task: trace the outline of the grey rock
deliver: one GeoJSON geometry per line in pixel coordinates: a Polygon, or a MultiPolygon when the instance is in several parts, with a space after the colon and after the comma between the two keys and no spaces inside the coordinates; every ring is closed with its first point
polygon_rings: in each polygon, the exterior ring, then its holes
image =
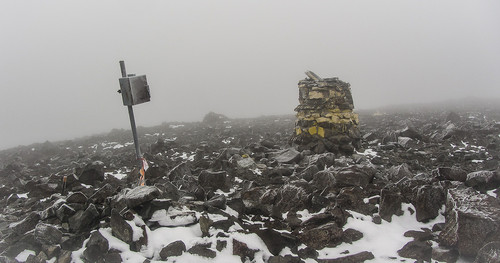
{"type": "Polygon", "coordinates": [[[500,185],[500,176],[494,171],[476,171],[478,172],[474,172],[467,174],[467,178],[464,185],[469,186],[474,188],[477,190],[481,191],[485,191],[495,189],[499,187],[500,185]]]}
{"type": "Polygon", "coordinates": [[[374,175],[374,171],[369,174],[364,170],[355,166],[344,168],[339,171],[334,175],[336,183],[340,187],[359,186],[363,188],[369,184],[372,179],[374,175]]]}
{"type": "Polygon", "coordinates": [[[403,164],[391,167],[388,171],[388,179],[393,182],[396,182],[403,178],[411,178],[414,176],[412,172],[410,170],[407,164],[403,164]]]}
{"type": "Polygon", "coordinates": [[[223,210],[225,210],[227,205],[227,199],[225,195],[216,195],[214,196],[204,203],[204,205],[208,207],[210,206],[222,209],[223,210]]]}
{"type": "Polygon", "coordinates": [[[284,163],[289,164],[296,163],[301,160],[301,156],[300,152],[299,152],[293,148],[289,148],[277,153],[277,155],[273,158],[280,163],[284,163]]]}
{"type": "Polygon", "coordinates": [[[215,258],[216,256],[216,251],[212,250],[213,249],[208,248],[210,244],[196,244],[188,250],[187,251],[188,253],[196,255],[203,257],[210,258],[215,258]]]}
{"type": "Polygon", "coordinates": [[[303,263],[305,262],[298,257],[290,255],[286,255],[284,256],[278,255],[280,256],[272,256],[269,258],[268,263],[303,263]]]}
{"type": "Polygon", "coordinates": [[[242,262],[244,262],[248,260],[250,261],[254,260],[255,254],[258,250],[248,248],[247,244],[243,242],[238,241],[237,239],[233,239],[233,255],[239,256],[242,262]]]}
{"type": "Polygon", "coordinates": [[[131,243],[132,241],[133,234],[133,230],[131,226],[127,222],[117,211],[113,210],[112,210],[111,214],[110,225],[112,230],[112,234],[116,237],[123,241],[127,243],[131,243]]]}
{"type": "Polygon", "coordinates": [[[465,182],[467,178],[467,172],[460,168],[454,167],[440,167],[433,171],[433,175],[437,177],[440,180],[447,180],[465,182]]]}
{"type": "Polygon", "coordinates": [[[444,189],[440,186],[424,185],[418,189],[417,193],[416,202],[415,209],[416,207],[416,215],[417,221],[422,222],[426,222],[437,217],[441,208],[445,202],[445,194],[444,189]]]}
{"type": "Polygon", "coordinates": [[[69,226],[72,231],[77,232],[83,232],[88,230],[95,226],[98,222],[99,217],[99,213],[96,208],[94,204],[90,204],[87,208],[86,210],[80,210],[78,211],[72,216],[68,219],[69,226]]]}
{"type": "Polygon", "coordinates": [[[365,251],[355,254],[346,256],[332,259],[322,259],[316,260],[320,263],[358,263],[374,259],[374,255],[371,252],[365,251]]]}
{"type": "Polygon", "coordinates": [[[13,231],[19,235],[21,235],[35,228],[41,218],[39,214],[36,212],[32,212],[22,220],[18,222],[14,223],[11,224],[10,227],[13,231]]]}
{"type": "Polygon", "coordinates": [[[432,259],[436,260],[441,262],[454,263],[456,262],[459,256],[458,251],[457,253],[456,249],[451,248],[433,247],[432,254],[432,259]]]}
{"type": "Polygon", "coordinates": [[[170,257],[178,256],[182,255],[182,253],[186,251],[186,247],[183,241],[178,240],[178,241],[173,242],[162,248],[160,252],[160,256],[162,260],[166,260],[170,257]]]}
{"type": "Polygon", "coordinates": [[[381,196],[379,210],[379,214],[381,218],[391,223],[393,215],[401,215],[402,213],[401,207],[402,201],[402,197],[400,191],[395,187],[386,187],[381,190],[381,196]]]}
{"type": "Polygon", "coordinates": [[[316,249],[321,249],[326,247],[335,245],[341,241],[343,234],[342,229],[338,227],[336,223],[328,223],[311,229],[305,230],[301,233],[299,237],[301,241],[309,247],[316,249]]]}
{"type": "Polygon", "coordinates": [[[34,234],[36,239],[41,243],[45,245],[55,245],[59,244],[62,238],[62,233],[59,229],[52,225],[44,223],[38,223],[35,228],[35,230],[34,234]]]}
{"type": "Polygon", "coordinates": [[[428,241],[424,242],[420,241],[412,241],[408,243],[403,247],[403,248],[397,251],[398,255],[402,257],[415,259],[418,260],[422,260],[428,262],[432,261],[431,260],[432,252],[432,247],[430,242],[428,241]]]}
{"type": "Polygon", "coordinates": [[[104,172],[103,168],[104,164],[103,163],[99,161],[95,161],[95,162],[88,164],[81,172],[78,177],[78,180],[83,183],[89,185],[95,185],[100,182],[104,181],[104,172]]]}
{"type": "Polygon", "coordinates": [[[493,263],[500,262],[500,241],[495,241],[497,242],[491,242],[486,244],[479,250],[474,262],[475,263],[493,263]]]}
{"type": "Polygon", "coordinates": [[[216,191],[214,190],[220,189],[224,191],[228,191],[231,185],[230,183],[230,179],[225,171],[214,172],[207,170],[203,170],[200,174],[198,178],[198,183],[206,190],[211,190],[216,191]]]}
{"type": "Polygon", "coordinates": [[[66,198],[66,202],[69,203],[80,203],[84,204],[86,203],[88,199],[86,195],[81,192],[75,192],[71,194],[66,198]]]}
{"type": "Polygon", "coordinates": [[[468,257],[475,257],[479,250],[487,243],[495,241],[500,241],[500,225],[497,223],[500,222],[500,203],[493,197],[479,193],[471,188],[457,188],[448,190],[445,216],[446,220],[444,230],[439,234],[440,245],[453,247],[457,248],[460,255],[468,257]]]}
{"type": "Polygon", "coordinates": [[[127,192],[123,198],[124,198],[129,208],[133,208],[138,206],[144,203],[152,200],[156,198],[161,194],[160,190],[156,187],[152,186],[138,186],[127,192]]]}
{"type": "Polygon", "coordinates": [[[298,241],[296,237],[292,235],[285,233],[281,233],[275,230],[270,228],[262,229],[254,231],[263,241],[266,245],[269,250],[273,255],[277,255],[286,247],[293,247],[297,245],[298,241]]]}

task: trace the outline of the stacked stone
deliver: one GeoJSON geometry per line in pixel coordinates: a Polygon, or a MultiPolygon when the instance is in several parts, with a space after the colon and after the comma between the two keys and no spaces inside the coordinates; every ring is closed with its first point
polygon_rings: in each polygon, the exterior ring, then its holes
{"type": "Polygon", "coordinates": [[[297,118],[293,142],[299,145],[300,150],[307,149],[317,153],[328,152],[350,154],[354,152],[354,148],[359,144],[360,134],[358,127],[359,122],[357,114],[353,112],[354,106],[350,88],[350,84],[342,81],[337,78],[321,78],[311,71],[307,71],[306,74],[309,78],[299,81],[299,105],[295,108],[297,118]]]}

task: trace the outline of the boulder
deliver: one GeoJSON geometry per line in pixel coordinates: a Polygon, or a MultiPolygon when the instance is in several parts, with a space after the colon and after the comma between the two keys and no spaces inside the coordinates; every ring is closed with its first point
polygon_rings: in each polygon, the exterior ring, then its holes
{"type": "Polygon", "coordinates": [[[396,182],[403,178],[411,178],[414,176],[412,172],[409,169],[408,165],[405,163],[403,164],[391,167],[388,171],[388,179],[393,182],[396,182]]]}
{"type": "Polygon", "coordinates": [[[268,263],[303,263],[305,262],[298,257],[290,255],[286,255],[284,256],[278,255],[280,256],[272,256],[269,258],[268,263]]]}
{"type": "Polygon", "coordinates": [[[60,243],[62,237],[62,233],[59,229],[52,225],[44,223],[38,223],[35,228],[35,232],[34,233],[35,237],[41,244],[48,245],[56,245],[60,243]]]}
{"type": "Polygon", "coordinates": [[[495,189],[499,187],[500,185],[500,175],[499,175],[494,171],[476,171],[478,172],[474,172],[467,174],[467,177],[464,185],[472,187],[477,190],[481,191],[485,191],[495,189]]]}
{"type": "Polygon", "coordinates": [[[166,260],[170,257],[178,256],[182,255],[182,253],[186,251],[186,247],[183,241],[179,240],[171,243],[161,249],[160,254],[159,254],[162,260],[166,260]]]}
{"type": "Polygon", "coordinates": [[[114,236],[123,241],[126,243],[131,243],[133,238],[133,231],[132,227],[117,211],[113,210],[111,213],[110,224],[111,229],[114,236]]]}
{"type": "Polygon", "coordinates": [[[95,185],[100,182],[104,181],[104,163],[103,163],[99,161],[95,161],[87,165],[80,173],[78,177],[78,180],[82,183],[89,185],[95,185]]]}
{"type": "Polygon", "coordinates": [[[441,208],[445,202],[445,192],[441,186],[431,185],[424,185],[419,188],[417,192],[416,202],[415,206],[416,210],[416,215],[417,221],[422,222],[426,222],[437,217],[441,208]]]}
{"type": "Polygon", "coordinates": [[[332,222],[333,223],[328,223],[314,228],[305,230],[301,233],[299,237],[301,241],[309,247],[316,249],[322,249],[329,246],[333,246],[337,244],[341,241],[343,234],[342,228],[338,227],[336,223],[332,222]]]}
{"type": "Polygon", "coordinates": [[[203,170],[198,177],[198,183],[206,190],[210,190],[214,191],[220,189],[224,191],[228,191],[231,186],[230,179],[227,175],[227,172],[223,171],[214,172],[209,170],[203,170]]]}
{"type": "Polygon", "coordinates": [[[247,260],[251,261],[254,260],[255,254],[258,250],[248,248],[247,244],[236,239],[233,239],[233,255],[239,256],[241,260],[241,262],[246,262],[247,260]]]}
{"type": "Polygon", "coordinates": [[[66,202],[69,203],[80,203],[84,204],[86,203],[88,199],[86,195],[81,192],[73,192],[75,193],[71,193],[66,199],[66,202]]]}
{"type": "Polygon", "coordinates": [[[270,228],[260,229],[254,232],[262,239],[266,246],[273,255],[278,255],[286,247],[293,247],[297,245],[298,241],[296,237],[290,234],[285,233],[281,233],[275,230],[270,228]]]}
{"type": "Polygon", "coordinates": [[[103,254],[104,256],[107,252],[109,248],[109,243],[107,239],[98,231],[94,231],[91,235],[88,242],[87,242],[85,250],[83,252],[83,256],[87,261],[92,262],[99,262],[99,258],[100,259],[102,260],[103,254]]]}
{"type": "Polygon", "coordinates": [[[303,187],[292,184],[285,184],[278,189],[275,201],[275,208],[279,210],[280,215],[291,210],[298,211],[308,207],[309,201],[309,195],[307,191],[303,187]]]}
{"type": "Polygon", "coordinates": [[[41,218],[39,214],[35,212],[32,212],[22,220],[18,222],[13,223],[9,226],[16,234],[21,235],[35,228],[41,218]]]}
{"type": "Polygon", "coordinates": [[[196,255],[203,257],[210,258],[215,258],[216,256],[216,251],[213,250],[209,248],[211,244],[197,244],[187,250],[188,253],[196,255]]]}
{"type": "Polygon", "coordinates": [[[301,160],[301,156],[300,152],[299,152],[293,148],[288,148],[278,153],[274,158],[274,159],[280,163],[290,164],[294,163],[296,163],[301,160]]]}
{"type": "Polygon", "coordinates": [[[358,263],[374,259],[374,255],[370,252],[366,251],[363,251],[355,254],[337,258],[331,259],[318,259],[317,262],[320,263],[358,263]]]}
{"type": "Polygon", "coordinates": [[[419,241],[415,240],[408,243],[404,246],[404,247],[397,251],[398,255],[402,257],[415,259],[418,260],[422,261],[429,262],[431,261],[432,251],[432,246],[431,242],[427,241],[419,241]]]}
{"type": "Polygon", "coordinates": [[[495,241],[500,241],[500,226],[498,222],[500,222],[500,203],[493,197],[478,192],[471,188],[458,188],[454,189],[449,189],[447,194],[445,218],[446,218],[445,227],[439,236],[440,244],[445,246],[456,247],[460,255],[467,257],[475,257],[478,252],[485,244],[495,241]]]}
{"type": "Polygon", "coordinates": [[[479,250],[474,262],[475,263],[491,263],[500,262],[500,241],[495,241],[497,242],[491,242],[486,244],[479,250]]]}
{"type": "Polygon", "coordinates": [[[369,174],[361,168],[354,166],[344,168],[339,171],[334,175],[337,186],[340,187],[359,186],[363,188],[367,186],[373,177],[374,173],[369,174]]]}
{"type": "Polygon", "coordinates": [[[126,203],[129,208],[133,208],[138,206],[144,203],[152,200],[158,197],[161,193],[159,189],[157,187],[153,186],[137,186],[131,190],[126,193],[123,198],[125,199],[126,203]]]}
{"type": "Polygon", "coordinates": [[[394,186],[389,186],[381,189],[381,195],[379,209],[379,214],[381,218],[389,222],[393,221],[392,220],[392,215],[402,215],[401,204],[402,206],[402,197],[400,192],[398,188],[394,186]]]}
{"type": "Polygon", "coordinates": [[[68,219],[69,227],[73,232],[83,232],[88,230],[95,226],[98,222],[99,217],[99,213],[96,208],[94,204],[90,204],[87,208],[86,210],[80,210],[78,211],[72,216],[68,219]]]}
{"type": "Polygon", "coordinates": [[[467,178],[467,172],[460,168],[454,167],[440,167],[433,171],[433,175],[434,175],[440,180],[445,180],[456,181],[465,182],[467,178]]]}

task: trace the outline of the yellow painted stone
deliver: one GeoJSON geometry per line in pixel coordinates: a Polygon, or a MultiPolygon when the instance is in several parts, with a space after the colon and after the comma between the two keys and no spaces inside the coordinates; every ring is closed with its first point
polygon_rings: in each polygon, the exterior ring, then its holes
{"type": "Polygon", "coordinates": [[[313,91],[313,90],[309,92],[309,99],[323,99],[324,97],[323,93],[319,91],[313,91]]]}
{"type": "Polygon", "coordinates": [[[324,128],[320,127],[318,127],[318,135],[324,138],[325,135],[324,128]]]}
{"type": "Polygon", "coordinates": [[[300,135],[302,132],[303,131],[299,128],[296,128],[296,135],[300,135]]]}
{"type": "Polygon", "coordinates": [[[315,127],[311,127],[308,129],[308,133],[312,135],[313,135],[317,133],[317,128],[315,127]]]}
{"type": "Polygon", "coordinates": [[[331,122],[331,119],[329,118],[323,117],[319,117],[321,118],[317,118],[316,120],[318,123],[327,122],[331,122]]]}

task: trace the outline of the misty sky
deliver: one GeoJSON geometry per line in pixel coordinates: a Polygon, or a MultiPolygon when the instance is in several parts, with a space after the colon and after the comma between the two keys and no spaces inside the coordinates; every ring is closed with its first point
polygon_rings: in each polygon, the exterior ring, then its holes
{"type": "Polygon", "coordinates": [[[108,131],[114,128],[130,128],[126,106],[122,104],[118,81],[120,76],[119,60],[125,60],[128,73],[147,74],[152,96],[151,102],[135,106],[137,126],[149,126],[171,121],[200,121],[209,110],[222,113],[230,117],[253,117],[262,115],[291,114],[298,103],[297,81],[306,78],[304,71],[311,70],[323,77],[337,77],[350,83],[356,108],[363,109],[385,105],[445,100],[470,96],[483,97],[500,97],[500,1],[402,1],[292,1],[34,1],[2,0],[0,11],[0,149],[29,143],[66,139],[108,131]]]}

